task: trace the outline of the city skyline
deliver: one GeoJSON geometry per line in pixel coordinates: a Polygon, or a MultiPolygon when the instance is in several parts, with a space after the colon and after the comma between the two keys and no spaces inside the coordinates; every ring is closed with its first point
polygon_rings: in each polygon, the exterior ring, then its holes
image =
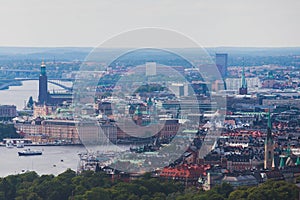
{"type": "Polygon", "coordinates": [[[161,200],[174,199],[222,199],[226,200],[245,199],[300,199],[300,29],[298,24],[300,1],[294,0],[243,0],[210,0],[125,0],[62,0],[12,0],[2,1],[0,11],[0,150],[0,199],[100,199],[104,200],[123,199],[161,200]]]}

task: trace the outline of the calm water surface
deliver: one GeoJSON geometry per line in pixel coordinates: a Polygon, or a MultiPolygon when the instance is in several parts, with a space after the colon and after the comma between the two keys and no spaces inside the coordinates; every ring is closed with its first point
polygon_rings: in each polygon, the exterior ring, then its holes
{"type": "Polygon", "coordinates": [[[2,146],[0,149],[0,177],[2,177],[13,174],[18,174],[28,170],[31,171],[35,171],[39,174],[52,174],[56,175],[63,172],[67,169],[70,168],[76,171],[79,163],[79,158],[78,153],[86,152],[86,148],[79,146],[52,146],[32,147],[28,147],[29,148],[33,150],[42,150],[44,154],[37,156],[18,156],[18,151],[22,151],[26,148],[7,148],[2,146]]]}
{"type": "MultiPolygon", "coordinates": [[[[31,80],[29,81],[24,81],[22,82],[22,86],[10,86],[9,89],[5,90],[0,90],[0,105],[16,105],[18,110],[22,110],[24,108],[25,102],[27,102],[30,96],[32,96],[35,101],[37,101],[38,93],[38,80],[31,80]]],[[[48,89],[51,93],[54,89],[57,92],[62,92],[63,90],[59,87],[50,83],[48,83],[48,89]]],[[[67,86],[71,86],[73,84],[70,82],[60,82],[63,84],[67,86]]]]}

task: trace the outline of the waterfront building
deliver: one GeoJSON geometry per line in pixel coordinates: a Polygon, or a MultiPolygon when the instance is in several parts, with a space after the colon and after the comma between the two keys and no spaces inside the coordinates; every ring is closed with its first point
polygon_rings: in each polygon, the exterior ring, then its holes
{"type": "Polygon", "coordinates": [[[45,117],[54,113],[56,109],[56,107],[47,105],[45,104],[34,104],[33,107],[33,116],[34,118],[41,117],[45,117]]]}
{"type": "Polygon", "coordinates": [[[44,142],[48,142],[47,139],[43,134],[43,128],[40,124],[36,124],[35,121],[29,121],[19,120],[21,121],[17,121],[13,122],[15,123],[14,125],[17,131],[19,131],[21,136],[22,135],[25,138],[30,140],[33,142],[37,143],[44,142]]]}
{"type": "Polygon", "coordinates": [[[71,102],[72,100],[72,93],[49,93],[48,88],[48,78],[46,72],[46,66],[44,62],[44,60],[41,65],[40,71],[39,82],[39,90],[37,106],[45,104],[48,105],[59,105],[64,103],[65,102],[71,102]]]}
{"type": "Polygon", "coordinates": [[[107,122],[102,122],[90,124],[84,123],[79,123],[78,121],[63,119],[48,119],[44,120],[40,118],[36,118],[35,120],[29,121],[15,121],[15,127],[24,137],[33,141],[37,143],[53,143],[74,144],[78,144],[82,142],[82,140],[87,143],[90,141],[97,142],[99,145],[101,141],[107,143],[110,141],[114,143],[117,139],[117,128],[114,124],[107,122]],[[80,133],[80,139],[79,135],[78,130],[80,133]]]}
{"type": "Polygon", "coordinates": [[[76,128],[76,122],[71,120],[44,120],[41,122],[43,137],[47,138],[48,142],[59,142],[71,144],[75,144],[80,143],[79,137],[76,128]]]}
{"type": "Polygon", "coordinates": [[[0,120],[10,120],[15,117],[17,116],[16,106],[12,105],[0,105],[0,120]]]}
{"type": "Polygon", "coordinates": [[[48,79],[46,73],[46,66],[43,60],[40,68],[39,85],[39,89],[38,100],[39,104],[44,104],[48,103],[49,94],[48,91],[48,82],[47,84],[48,79]]]}

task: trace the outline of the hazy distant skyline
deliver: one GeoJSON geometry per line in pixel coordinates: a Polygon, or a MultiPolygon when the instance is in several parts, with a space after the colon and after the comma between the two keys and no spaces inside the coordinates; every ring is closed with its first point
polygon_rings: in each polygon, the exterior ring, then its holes
{"type": "Polygon", "coordinates": [[[160,27],[178,31],[192,38],[204,47],[231,46],[258,47],[283,47],[300,46],[300,29],[299,25],[300,13],[300,0],[294,0],[216,0],[101,0],[0,0],[0,20],[1,24],[0,39],[0,46],[27,46],[38,47],[83,46],[94,47],[116,34],[133,29],[145,27],[160,27]]]}

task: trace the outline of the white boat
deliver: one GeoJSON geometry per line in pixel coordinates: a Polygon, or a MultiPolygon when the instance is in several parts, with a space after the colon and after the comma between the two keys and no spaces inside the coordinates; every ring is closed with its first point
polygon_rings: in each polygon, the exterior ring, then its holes
{"type": "Polygon", "coordinates": [[[17,143],[16,147],[19,148],[24,148],[24,143],[17,143]]]}
{"type": "Polygon", "coordinates": [[[12,142],[7,142],[6,145],[7,148],[13,148],[14,146],[12,142]]]}
{"type": "Polygon", "coordinates": [[[40,151],[34,150],[26,149],[23,151],[18,152],[18,155],[21,156],[29,156],[38,155],[42,155],[42,151],[40,151]]]}

